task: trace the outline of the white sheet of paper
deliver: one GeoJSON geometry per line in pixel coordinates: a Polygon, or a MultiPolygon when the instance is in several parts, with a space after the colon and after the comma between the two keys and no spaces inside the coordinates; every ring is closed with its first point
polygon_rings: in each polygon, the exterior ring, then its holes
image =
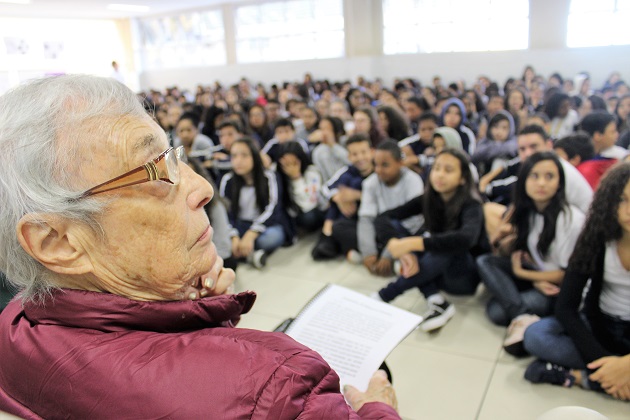
{"type": "Polygon", "coordinates": [[[347,384],[352,385],[362,391],[366,390],[371,377],[388,355],[421,322],[422,317],[388,304],[376,300],[338,285],[330,285],[301,312],[286,332],[292,338],[318,352],[339,375],[341,388],[347,384]]]}

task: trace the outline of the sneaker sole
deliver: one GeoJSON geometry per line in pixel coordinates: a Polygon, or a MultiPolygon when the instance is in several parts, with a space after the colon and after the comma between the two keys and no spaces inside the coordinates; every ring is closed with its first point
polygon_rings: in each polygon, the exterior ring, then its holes
{"type": "Polygon", "coordinates": [[[439,316],[427,321],[423,322],[420,327],[423,331],[428,332],[438,329],[442,327],[454,316],[456,311],[454,306],[455,305],[451,304],[444,313],[439,316]]]}

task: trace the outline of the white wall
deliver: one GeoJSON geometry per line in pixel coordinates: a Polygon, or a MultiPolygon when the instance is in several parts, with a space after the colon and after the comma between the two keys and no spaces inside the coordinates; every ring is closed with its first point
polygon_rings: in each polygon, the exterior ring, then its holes
{"type": "MultiPolygon", "coordinates": [[[[630,83],[630,46],[621,46],[575,49],[566,49],[567,18],[571,0],[530,0],[529,49],[520,51],[418,54],[387,56],[382,55],[382,8],[380,0],[344,0],[344,11],[346,18],[346,58],[335,59],[251,64],[236,64],[233,49],[234,28],[226,28],[226,41],[228,53],[228,65],[222,66],[145,72],[140,74],[140,84],[143,89],[151,87],[159,88],[174,85],[192,89],[198,84],[209,84],[217,80],[225,85],[234,83],[244,76],[254,82],[271,83],[302,80],[304,73],[311,72],[316,79],[321,78],[337,81],[349,79],[354,81],[360,75],[370,79],[381,77],[388,85],[395,77],[415,77],[428,84],[434,75],[440,75],[446,82],[461,79],[471,83],[481,74],[487,75],[501,84],[509,77],[520,77],[525,66],[530,64],[534,66],[538,73],[547,76],[556,71],[566,77],[572,77],[579,72],[587,71],[591,74],[593,86],[599,87],[613,70],[620,71],[624,80],[630,83]]],[[[231,6],[226,4],[223,8],[225,22],[231,18],[231,6]]]]}
{"type": "Polygon", "coordinates": [[[217,80],[225,84],[236,83],[243,75],[253,82],[272,83],[302,80],[304,73],[311,72],[316,79],[326,78],[332,81],[354,80],[360,75],[370,79],[381,77],[387,85],[397,77],[415,77],[428,84],[434,75],[440,75],[445,82],[464,78],[470,84],[480,75],[485,74],[502,84],[509,77],[520,77],[525,66],[531,63],[539,74],[547,76],[556,71],[566,77],[572,77],[580,71],[588,71],[591,75],[593,87],[599,87],[613,70],[620,71],[624,80],[630,82],[630,46],[605,47],[572,49],[549,49],[513,51],[453,53],[443,53],[355,57],[336,59],[281,62],[275,63],[245,64],[145,72],[140,75],[140,84],[143,89],[151,87],[160,88],[175,85],[186,88],[194,88],[198,83],[209,84],[217,80]]]}

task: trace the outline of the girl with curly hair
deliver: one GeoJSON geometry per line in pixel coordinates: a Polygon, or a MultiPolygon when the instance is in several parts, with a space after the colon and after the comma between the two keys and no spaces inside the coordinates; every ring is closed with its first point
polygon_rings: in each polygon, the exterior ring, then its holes
{"type": "Polygon", "coordinates": [[[613,167],[603,179],[595,195],[584,226],[569,262],[562,289],[557,302],[555,317],[546,318],[530,326],[525,333],[524,346],[529,352],[539,358],[526,369],[525,378],[534,383],[548,383],[569,387],[576,383],[584,388],[608,393],[616,399],[630,400],[630,163],[625,162],[613,167]]]}

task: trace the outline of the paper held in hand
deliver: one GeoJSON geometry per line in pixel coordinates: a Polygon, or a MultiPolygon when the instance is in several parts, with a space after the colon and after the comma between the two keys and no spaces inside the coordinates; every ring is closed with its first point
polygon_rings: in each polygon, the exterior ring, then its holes
{"type": "Polygon", "coordinates": [[[297,341],[317,351],[339,375],[341,388],[347,384],[352,385],[362,391],[366,390],[371,377],[392,350],[411,332],[420,324],[422,317],[388,304],[376,300],[341,286],[329,284],[316,295],[302,310],[287,328],[286,333],[297,341]]]}

